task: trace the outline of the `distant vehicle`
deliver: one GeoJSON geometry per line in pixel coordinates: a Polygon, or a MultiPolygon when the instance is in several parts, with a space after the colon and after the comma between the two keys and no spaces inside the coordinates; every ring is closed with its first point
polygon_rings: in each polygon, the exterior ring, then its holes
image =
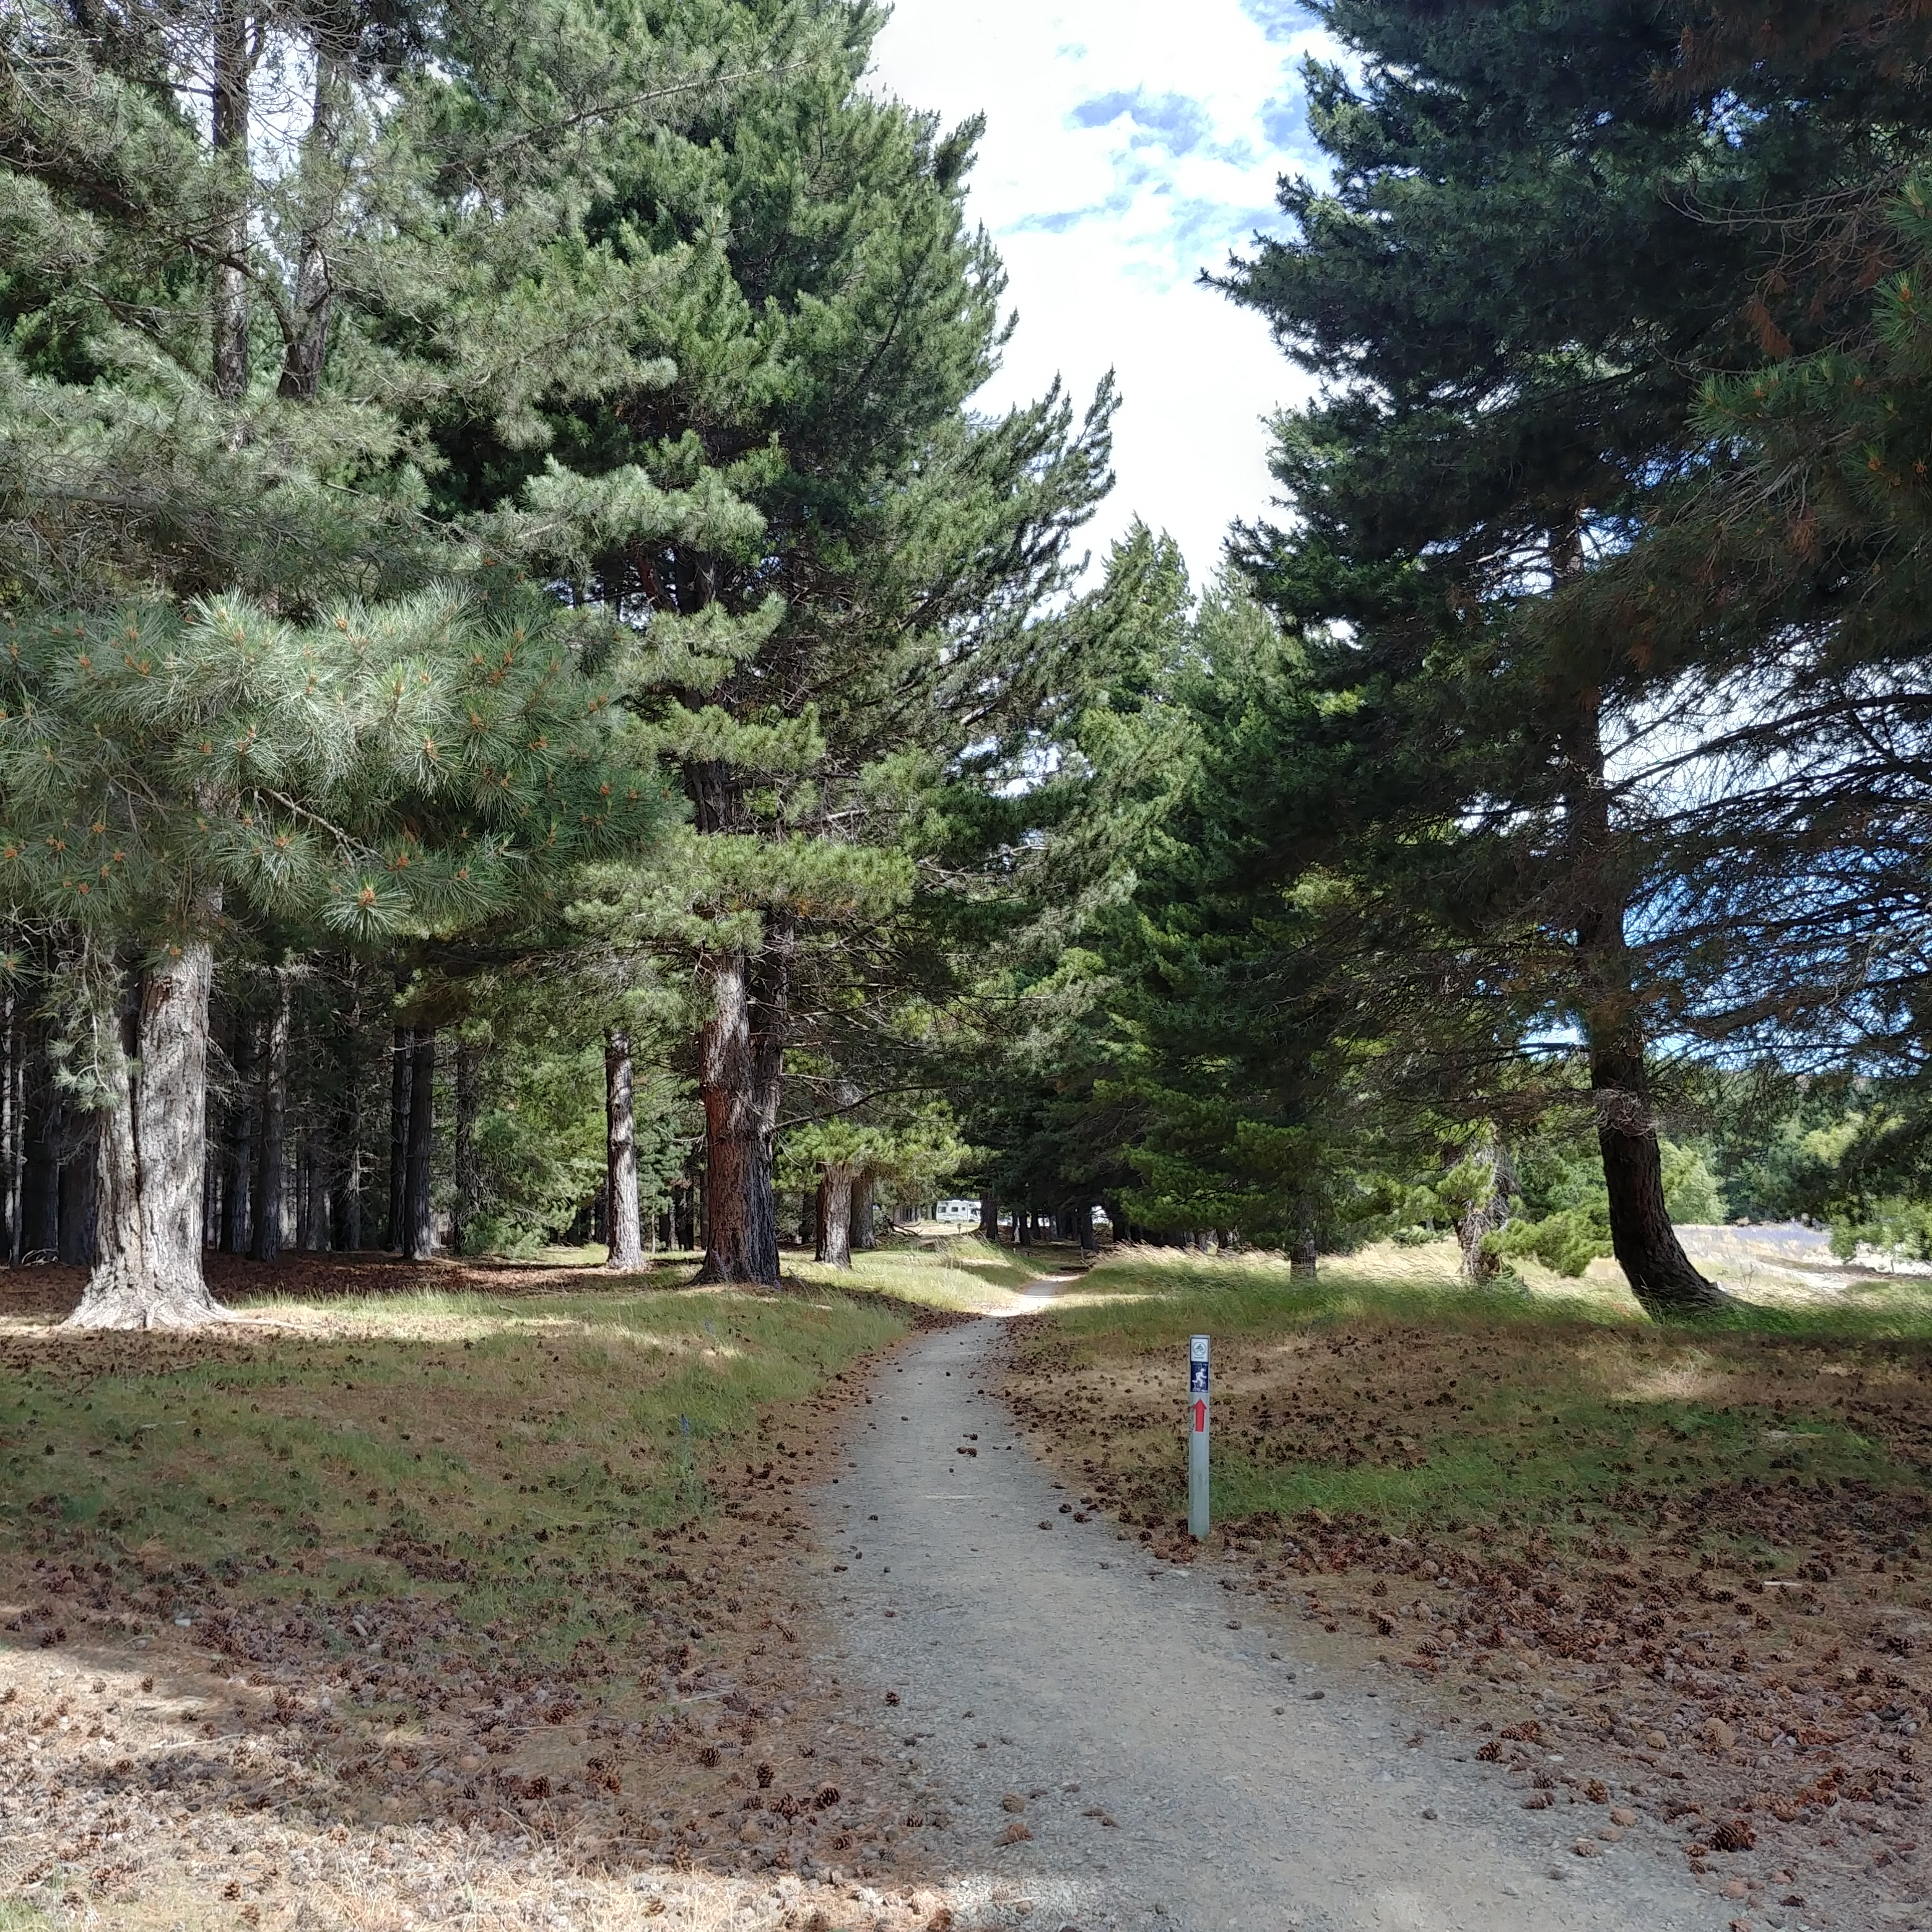
{"type": "Polygon", "coordinates": [[[943,1222],[976,1224],[980,1218],[980,1206],[977,1200],[950,1199],[940,1201],[935,1208],[934,1219],[943,1222]]]}

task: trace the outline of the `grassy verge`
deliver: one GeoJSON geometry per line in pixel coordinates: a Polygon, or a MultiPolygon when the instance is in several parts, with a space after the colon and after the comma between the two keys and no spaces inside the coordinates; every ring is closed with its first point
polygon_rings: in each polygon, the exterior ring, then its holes
{"type": "Polygon", "coordinates": [[[1049,1270],[1046,1257],[1027,1257],[971,1234],[908,1240],[900,1237],[873,1251],[855,1253],[850,1271],[788,1256],[786,1272],[808,1284],[855,1294],[877,1295],[953,1312],[998,1312],[1018,1307],[1022,1292],[1049,1270]]]}
{"type": "Polygon", "coordinates": [[[601,1544],[704,1514],[716,1466],[753,1448],[770,1457],[770,1418],[814,1394],[848,1362],[904,1333],[908,1317],[882,1300],[673,1292],[489,1295],[423,1292],[316,1306],[267,1300],[249,1310],[261,1324],[191,1337],[72,1338],[19,1330],[0,1340],[0,1450],[8,1480],[0,1507],[0,1550],[49,1551],[101,1564],[125,1586],[135,1617],[194,1615],[218,1599],[225,1613],[407,1594],[434,1598],[468,1636],[560,1663],[584,1647],[622,1649],[650,1618],[625,1606],[620,1569],[597,1556],[601,1544]]]}
{"type": "MultiPolygon", "coordinates": [[[[1648,1818],[1682,1834],[1690,1864],[1732,1897],[1770,1898],[1774,1866],[1810,1864],[1807,1886],[1827,1894],[1849,1882],[1835,1831],[1894,1832],[1926,1802],[1912,1737],[1932,1717],[1932,1676],[1918,1660],[1930,1644],[1932,1300],[1891,1287],[1826,1305],[1747,1308],[1698,1328],[1656,1326],[1600,1282],[1489,1293],[1457,1288],[1448,1256],[1394,1250],[1330,1268],[1311,1286],[1271,1260],[1118,1255],[1050,1312],[1015,1324],[1010,1394],[1041,1448],[1153,1555],[1216,1559],[1226,1588],[1296,1612],[1343,1661],[1411,1672],[1474,1714],[1496,1695],[1519,1712],[1478,1754],[1523,1782],[1531,1808],[1619,1790],[1648,1818]],[[1184,1534],[1186,1337],[1214,1337],[1215,1533],[1204,1550],[1184,1534]],[[1762,1832],[1765,1846],[1748,1870],[1724,1862],[1762,1832]]],[[[1853,1917],[1910,1876],[1887,1849],[1846,1898],[1853,1917]]]]}
{"type": "MultiPolygon", "coordinates": [[[[1360,1510],[1402,1529],[1468,1522],[1553,1526],[1574,1537],[1594,1525],[1654,1527],[1663,1516],[1701,1513],[1723,1540],[1725,1499],[1750,1486],[1859,1492],[1863,1516],[1886,1514],[1874,1498],[1893,1491],[1910,1517],[1932,1451],[1923,1394],[1932,1373],[1932,1301],[1894,1294],[1849,1308],[1752,1310],[1696,1330],[1659,1328],[1599,1292],[1473,1293],[1456,1289],[1444,1264],[1409,1250],[1330,1268],[1311,1286],[1272,1260],[1123,1257],[1107,1262],[1033,1330],[1021,1352],[1022,1369],[1046,1371],[1038,1397],[1054,1403],[1054,1426],[1089,1440],[1085,1462],[1149,1527],[1163,1527],[1182,1505],[1185,1464],[1178,1429],[1186,1337],[1202,1330],[1215,1336],[1216,1493],[1227,1516],[1360,1510]]],[[[1761,1509],[1730,1522],[1731,1541],[1755,1558],[1778,1553],[1761,1509]]]]}

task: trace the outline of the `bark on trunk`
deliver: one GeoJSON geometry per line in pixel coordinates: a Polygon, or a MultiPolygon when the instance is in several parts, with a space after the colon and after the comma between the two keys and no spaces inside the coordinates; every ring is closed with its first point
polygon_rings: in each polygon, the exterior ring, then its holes
{"type": "Polygon", "coordinates": [[[615,1272],[635,1273],[644,1267],[634,1117],[633,1069],[630,1039],[626,1031],[613,1030],[606,1034],[607,1177],[609,1251],[605,1266],[615,1272]]]}
{"type": "Polygon", "coordinates": [[[274,1004],[266,1028],[260,1088],[260,1135],[252,1201],[251,1258],[259,1262],[274,1262],[283,1246],[286,1162],[286,1129],[288,1056],[291,1018],[292,977],[287,968],[277,968],[273,976],[274,1004]]]}
{"type": "Polygon", "coordinates": [[[990,1242],[997,1242],[998,1237],[998,1205],[996,1196],[989,1191],[980,1196],[980,1216],[978,1232],[982,1238],[990,1242]]]}
{"type": "Polygon", "coordinates": [[[1726,1306],[1730,1299],[1718,1286],[1702,1276],[1683,1250],[1670,1220],[1665,1202],[1658,1133],[1649,1103],[1643,1053],[1624,1030],[1592,1019],[1588,1025],[1593,1098],[1596,1106],[1598,1139],[1608,1193],[1612,1250],[1638,1300],[1652,1315],[1703,1313],[1726,1306]]]}
{"type": "Polygon", "coordinates": [[[700,1085],[705,1110],[706,1147],[705,1256],[698,1282],[776,1285],[779,1279],[776,1215],[764,1111],[757,1075],[749,964],[743,949],[728,949],[712,956],[710,963],[714,1008],[701,1042],[700,1085]]]}
{"type": "Polygon", "coordinates": [[[60,1139],[64,1109],[62,1096],[53,1078],[44,1032],[38,1028],[28,1054],[25,1086],[25,1142],[21,1215],[21,1252],[23,1261],[53,1259],[58,1248],[60,1139]]]}
{"type": "Polygon", "coordinates": [[[452,1244],[456,1253],[468,1252],[482,1210],[482,1171],[476,1145],[476,1129],[480,1111],[481,1072],[483,1048],[479,1042],[462,1039],[457,1050],[453,1155],[455,1187],[455,1205],[452,1244]]]}
{"type": "Polygon", "coordinates": [[[98,1120],[94,1116],[81,1115],[70,1129],[67,1157],[61,1168],[58,1187],[59,1220],[57,1250],[62,1263],[91,1268],[94,1258],[97,1169],[98,1120]]]}
{"type": "Polygon", "coordinates": [[[414,1030],[410,1057],[410,1087],[404,1189],[404,1258],[418,1261],[431,1256],[435,1246],[432,1195],[432,1166],[434,1143],[434,1096],[436,1030],[420,1026],[414,1030]]]}
{"type": "Polygon", "coordinates": [[[341,1046],[341,1102],[338,1126],[340,1161],[338,1184],[334,1191],[338,1248],[353,1253],[363,1246],[364,1162],[362,1091],[364,1041],[360,980],[357,977],[344,1018],[341,1046]]]}
{"type": "Polygon", "coordinates": [[[212,140],[219,186],[212,242],[216,254],[211,295],[212,370],[214,394],[225,402],[238,402],[246,397],[250,375],[246,256],[248,224],[250,86],[252,63],[248,14],[237,0],[218,0],[212,29],[212,140]]]}
{"type": "Polygon", "coordinates": [[[223,1204],[219,1244],[224,1252],[238,1255],[248,1252],[250,1238],[249,1209],[252,1184],[254,1113],[255,1030],[253,1021],[243,1017],[234,1022],[231,1063],[235,1082],[235,1097],[228,1111],[223,1148],[223,1204]]]}
{"type": "Polygon", "coordinates": [[[1291,1277],[1315,1278],[1318,1272],[1318,1246],[1317,1234],[1312,1213],[1304,1210],[1299,1218],[1299,1224],[1289,1252],[1291,1277]]]}
{"type": "Polygon", "coordinates": [[[142,980],[135,1019],[135,1061],[130,1063],[116,1018],[100,1013],[95,1057],[109,1089],[110,1104],[100,1116],[96,1259],[82,1300],[68,1325],[98,1328],[152,1328],[194,1326],[225,1316],[208,1292],[202,1271],[202,1166],[206,1155],[207,1050],[212,953],[208,943],[195,939],[176,945],[142,980]]]}
{"type": "Polygon", "coordinates": [[[23,1036],[18,1002],[12,994],[0,995],[4,1004],[6,1048],[4,1088],[0,1088],[0,1136],[4,1136],[4,1172],[0,1178],[0,1190],[4,1190],[5,1216],[5,1251],[10,1263],[19,1261],[22,1156],[21,1059],[23,1036]]]}
{"type": "Polygon", "coordinates": [[[1492,1124],[1486,1124],[1474,1143],[1461,1154],[1457,1164],[1472,1162],[1477,1170],[1477,1187],[1456,1224],[1462,1278],[1473,1286],[1484,1286],[1496,1280],[1502,1273],[1502,1261],[1486,1246],[1488,1237],[1506,1226],[1510,1218],[1510,1199],[1515,1190],[1515,1178],[1508,1150],[1492,1124]]]}
{"type": "Polygon", "coordinates": [[[1576,881],[1576,963],[1614,1252],[1635,1296],[1652,1315],[1698,1315],[1727,1305],[1730,1298],[1696,1270],[1678,1243],[1665,1206],[1658,1133],[1651,1107],[1645,1058],[1645,1036],[1636,970],[1625,933],[1628,903],[1610,815],[1598,700],[1593,692],[1582,700],[1578,724],[1565,748],[1570,779],[1568,804],[1570,876],[1576,881]]]}
{"type": "Polygon", "coordinates": [[[284,399],[312,402],[318,396],[325,364],[334,289],[327,247],[339,214],[342,188],[338,155],[344,84],[342,51],[336,34],[325,26],[312,44],[314,70],[310,125],[304,137],[299,184],[302,211],[293,298],[287,316],[278,393],[284,399]]]}
{"type": "Polygon", "coordinates": [[[415,1030],[399,1027],[392,1034],[388,1212],[386,1246],[400,1253],[405,1246],[407,1214],[407,1155],[411,1096],[411,1069],[415,1030]]]}
{"type": "Polygon", "coordinates": [[[876,1249],[877,1240],[874,1224],[874,1182],[870,1174],[856,1174],[852,1179],[850,1213],[850,1246],[854,1252],[869,1252],[876,1249]]]}
{"type": "Polygon", "coordinates": [[[854,1175],[849,1167],[829,1164],[824,1170],[822,1186],[824,1238],[823,1252],[818,1258],[836,1268],[848,1269],[851,1267],[850,1231],[854,1192],[854,1175]]]}

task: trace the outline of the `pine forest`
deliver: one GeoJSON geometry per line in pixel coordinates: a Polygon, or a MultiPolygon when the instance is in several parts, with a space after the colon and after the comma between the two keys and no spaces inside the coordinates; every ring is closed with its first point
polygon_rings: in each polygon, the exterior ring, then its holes
{"type": "MultiPolygon", "coordinates": [[[[54,1582],[68,1564],[125,1635],[200,1642],[218,1599],[223,1673],[386,1710],[442,1709],[422,1686],[460,1651],[478,1695],[604,1711],[566,1768],[478,1742],[440,1794],[358,1745],[363,1820],[507,1832],[666,1924],[994,1925],[1021,1893],[918,1892],[994,1852],[906,1862],[946,1808],[824,1762],[734,1768],[781,1694],[754,1694],[766,1588],[724,1534],[766,1496],[775,1576],[819,1531],[866,1544],[886,1478],[830,1444],[877,1352],[970,1314],[1023,1318],[958,1373],[1004,1412],[944,1449],[945,1484],[1026,1439],[1139,1555],[1205,1562],[1205,1514],[1182,1514],[1188,1334],[1227,1342],[1216,1560],[1352,1641],[1323,1591],[1352,1566],[1427,1586],[1360,1608],[1364,1656],[1436,1632],[1404,1670],[1500,1720],[1513,1654],[1597,1672],[1604,1747],[1691,1767],[1671,1880],[1764,1925],[1920,1923],[1752,1835],[1922,1802],[1910,1638],[1842,1572],[1908,1580],[1930,1538],[1923,1385],[1932,1376],[1932,11],[1918,0],[1215,0],[1312,48],[1292,68],[1304,155],[1246,239],[1189,269],[1196,307],[1264,334],[1268,484],[1226,529],[1211,566],[1116,481],[1132,385],[1050,380],[996,406],[1028,321],[975,196],[985,116],[950,121],[881,78],[879,0],[0,0],[0,1618],[23,1646],[68,1642],[54,1582]],[[1843,1723],[1746,1696],[1753,1606],[1808,1600],[1843,1646],[1843,1723]],[[441,1450],[286,1438],[250,1402],[369,1428],[360,1379],[441,1450]],[[1644,1604],[1696,1591],[1739,1646],[1685,1656],[1644,1604]],[[686,1780],[661,1810],[620,1804],[622,1750],[686,1780]],[[622,1581],[622,1531],[684,1538],[676,1567],[622,1581]],[[706,1872],[784,1872],[771,1910],[695,1887],[706,1872]]],[[[0,1928],[82,1923],[83,1858],[0,1850],[0,1928]]],[[[998,1846],[1083,1872],[1010,1775],[998,1846]]],[[[248,1925],[388,1926],[263,1889],[248,1925]]],[[[1554,1688],[1510,1750],[1539,1766],[1568,1710],[1554,1688]]]]}

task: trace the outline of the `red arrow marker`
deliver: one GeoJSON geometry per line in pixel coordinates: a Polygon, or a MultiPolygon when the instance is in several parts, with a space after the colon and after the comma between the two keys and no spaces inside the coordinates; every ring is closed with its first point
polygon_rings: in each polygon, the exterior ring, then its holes
{"type": "Polygon", "coordinates": [[[1196,1432],[1204,1432],[1207,1423],[1207,1402],[1204,1400],[1197,1400],[1193,1406],[1194,1427],[1196,1432]]]}

